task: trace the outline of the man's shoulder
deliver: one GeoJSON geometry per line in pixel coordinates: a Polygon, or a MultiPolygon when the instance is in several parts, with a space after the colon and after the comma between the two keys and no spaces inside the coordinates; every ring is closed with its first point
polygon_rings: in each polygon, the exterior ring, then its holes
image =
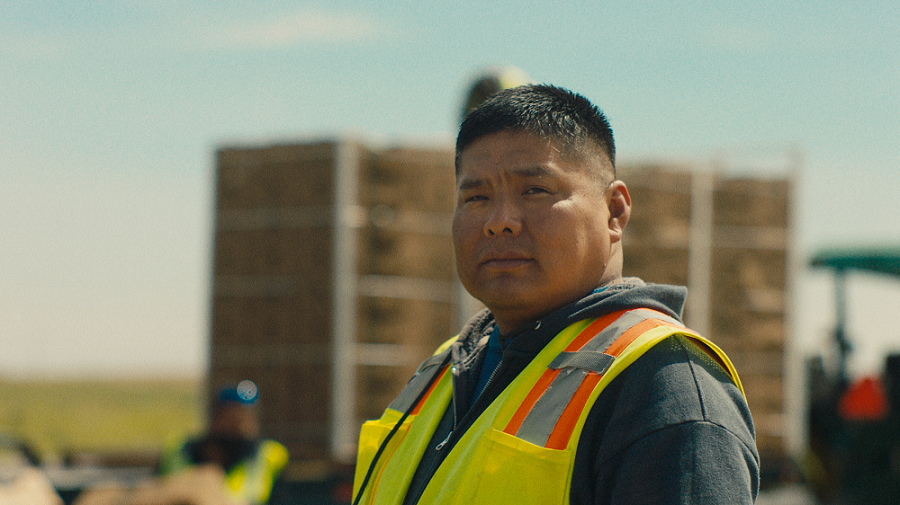
{"type": "Polygon", "coordinates": [[[705,398],[704,392],[711,393],[715,391],[733,391],[742,396],[727,370],[703,348],[702,344],[687,336],[675,333],[665,338],[648,350],[628,368],[623,378],[623,388],[639,388],[651,394],[650,399],[657,401],[665,401],[673,395],[677,398],[684,395],[679,401],[702,402],[705,398]]]}
{"type": "MultiPolygon", "coordinates": [[[[702,480],[704,491],[715,485],[724,494],[718,495],[716,503],[745,503],[744,496],[736,497],[741,489],[755,486],[758,465],[752,419],[744,397],[723,367],[690,338],[676,333],[660,342],[636,360],[605,389],[591,409],[577,449],[576,475],[573,479],[573,496],[589,497],[611,479],[622,478],[639,468],[653,475],[635,485],[626,478],[627,485],[620,489],[624,502],[629,502],[629,496],[670,496],[684,491],[702,480]],[[695,458],[699,454],[719,454],[716,458],[695,458]],[[722,465],[730,467],[727,472],[721,473],[722,465]],[[699,475],[708,472],[708,479],[699,475]],[[698,482],[689,482],[693,476],[698,482]]],[[[572,502],[594,503],[580,499],[572,502]]]]}
{"type": "Polygon", "coordinates": [[[712,423],[724,427],[749,444],[753,443],[752,421],[745,399],[727,371],[700,346],[688,337],[676,334],[661,341],[633,363],[609,385],[610,396],[601,395],[599,402],[609,413],[607,430],[617,432],[621,440],[633,440],[651,432],[687,423],[712,423]]]}

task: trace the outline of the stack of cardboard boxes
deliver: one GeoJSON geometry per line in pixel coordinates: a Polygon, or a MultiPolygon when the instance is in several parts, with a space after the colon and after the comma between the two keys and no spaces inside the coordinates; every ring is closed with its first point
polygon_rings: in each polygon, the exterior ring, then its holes
{"type": "MultiPolygon", "coordinates": [[[[250,378],[259,384],[263,431],[291,449],[295,476],[328,471],[329,465],[353,463],[355,438],[362,420],[377,417],[434,348],[459,330],[461,320],[475,309],[455,280],[450,224],[455,199],[453,149],[381,148],[344,140],[219,150],[217,158],[216,206],[209,389],[250,378]]],[[[759,449],[765,460],[784,457],[784,355],[787,327],[790,180],[786,178],[739,179],[682,166],[619,166],[619,175],[628,185],[636,207],[625,236],[625,274],[652,282],[686,284],[690,289],[685,322],[718,343],[734,361],[742,377],[757,426],[759,449]]]]}

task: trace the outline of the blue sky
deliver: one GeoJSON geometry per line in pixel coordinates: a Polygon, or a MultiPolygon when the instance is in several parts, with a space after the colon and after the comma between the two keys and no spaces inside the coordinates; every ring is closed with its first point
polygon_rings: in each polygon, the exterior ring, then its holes
{"type": "MultiPolygon", "coordinates": [[[[442,142],[452,137],[463,91],[475,73],[491,65],[515,65],[537,80],[561,85],[585,94],[604,109],[614,126],[621,159],[708,159],[730,153],[801,151],[803,160],[796,200],[796,245],[799,258],[824,245],[900,244],[900,92],[900,4],[892,1],[719,1],[545,2],[460,2],[362,1],[290,2],[132,0],[0,1],[0,291],[0,374],[203,373],[210,279],[213,154],[217,147],[357,134],[369,139],[403,142],[442,142]]],[[[900,310],[900,283],[861,275],[851,280],[851,333],[871,350],[900,339],[884,315],[900,310]]],[[[829,278],[821,273],[800,271],[794,302],[799,342],[812,349],[821,347],[832,320],[829,278]]]]}

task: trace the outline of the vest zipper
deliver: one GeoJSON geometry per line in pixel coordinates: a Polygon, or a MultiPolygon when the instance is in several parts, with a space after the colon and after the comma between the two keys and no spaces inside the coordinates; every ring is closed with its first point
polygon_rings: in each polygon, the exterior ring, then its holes
{"type": "Polygon", "coordinates": [[[453,428],[451,428],[451,430],[448,434],[446,438],[436,446],[435,445],[435,450],[437,451],[441,451],[445,445],[446,445],[453,433],[453,428]]]}
{"type": "MultiPolygon", "coordinates": [[[[457,399],[456,388],[456,376],[455,374],[456,368],[453,364],[450,371],[451,375],[451,387],[452,391],[450,408],[452,409],[452,423],[449,431],[446,437],[438,444],[434,448],[435,452],[440,453],[451,439],[457,427],[458,420],[456,406],[457,399]]],[[[443,458],[436,458],[430,464],[426,479],[416,487],[414,499],[410,500],[411,495],[407,496],[403,503],[408,504],[418,504],[419,500],[430,482],[436,470],[443,458]]]]}
{"type": "Polygon", "coordinates": [[[451,396],[451,403],[452,415],[453,415],[451,427],[445,439],[438,444],[435,448],[436,451],[440,452],[448,442],[457,428],[458,421],[458,417],[456,403],[457,403],[456,384],[456,366],[451,366],[451,388],[453,393],[451,396]]]}
{"type": "MultiPolygon", "coordinates": [[[[457,398],[456,389],[456,375],[452,373],[456,370],[454,365],[451,369],[451,385],[453,392],[451,399],[451,407],[453,410],[453,421],[450,430],[445,439],[435,446],[434,450],[441,453],[453,436],[458,426],[458,415],[456,407],[457,398]]],[[[429,471],[427,480],[417,489],[417,495],[413,501],[404,503],[418,504],[419,500],[430,482],[439,465],[438,461],[443,462],[443,458],[440,458],[432,463],[429,471]]],[[[492,372],[482,391],[482,393],[488,389],[488,387],[493,381],[502,363],[502,357],[501,360],[492,372]]],[[[481,398],[481,393],[479,397],[474,400],[470,408],[481,398]]]]}

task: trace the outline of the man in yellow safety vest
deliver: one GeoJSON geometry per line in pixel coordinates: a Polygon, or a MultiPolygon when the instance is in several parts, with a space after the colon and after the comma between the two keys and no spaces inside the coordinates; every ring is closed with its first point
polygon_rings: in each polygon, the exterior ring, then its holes
{"type": "Polygon", "coordinates": [[[462,124],[456,143],[456,207],[452,228],[458,274],[465,289],[487,307],[425,362],[380,419],[366,422],[361,432],[354,488],[355,503],[378,504],[750,504],[757,498],[759,469],[752,421],[738,376],[727,357],[715,345],[682,325],[680,317],[687,289],[622,277],[622,237],[632,209],[627,186],[616,178],[613,133],[603,113],[582,96],[551,85],[527,85],[499,92],[468,115],[462,124]]]}
{"type": "Polygon", "coordinates": [[[161,458],[160,475],[170,476],[200,467],[214,468],[221,472],[224,480],[223,492],[235,503],[255,505],[268,503],[275,485],[289,458],[288,450],[277,441],[260,437],[256,406],[258,391],[254,382],[245,379],[235,387],[223,387],[213,403],[207,434],[166,450],[161,458]]]}

